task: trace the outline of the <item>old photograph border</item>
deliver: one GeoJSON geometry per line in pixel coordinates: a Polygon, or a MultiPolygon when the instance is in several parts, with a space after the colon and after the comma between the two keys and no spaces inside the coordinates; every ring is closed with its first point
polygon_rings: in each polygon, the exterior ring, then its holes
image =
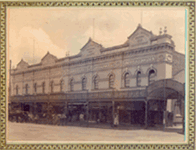
{"type": "Polygon", "coordinates": [[[0,32],[1,40],[1,85],[1,101],[0,110],[1,120],[0,124],[1,128],[0,134],[1,140],[0,148],[3,149],[191,149],[191,150],[195,149],[195,1],[188,1],[190,2],[182,1],[121,1],[123,2],[115,1],[75,1],[45,2],[34,2],[11,1],[7,2],[0,2],[1,8],[1,34],[0,32]],[[8,53],[6,50],[6,11],[7,7],[186,7],[188,11],[188,23],[187,49],[186,55],[188,55],[187,66],[186,70],[189,71],[188,75],[186,76],[188,80],[187,92],[188,97],[187,102],[187,106],[186,108],[188,113],[186,118],[187,124],[186,132],[187,136],[187,143],[177,144],[157,144],[152,142],[153,144],[117,144],[93,144],[89,143],[79,144],[71,144],[67,143],[61,144],[52,144],[48,142],[47,144],[7,144],[6,139],[6,125],[7,127],[6,118],[7,113],[6,110],[7,107],[6,102],[6,95],[8,94],[6,90],[7,86],[6,81],[7,83],[6,75],[8,66],[6,62],[8,53]]]}

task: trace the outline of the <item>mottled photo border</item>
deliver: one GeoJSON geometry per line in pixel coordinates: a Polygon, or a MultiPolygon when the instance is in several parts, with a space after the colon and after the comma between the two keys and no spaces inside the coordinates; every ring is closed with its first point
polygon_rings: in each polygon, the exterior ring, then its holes
{"type": "Polygon", "coordinates": [[[139,1],[135,0],[129,1],[99,1],[44,1],[8,1],[0,2],[0,9],[1,17],[0,22],[1,28],[0,33],[1,41],[0,39],[1,48],[0,52],[1,62],[0,66],[1,68],[0,75],[1,73],[0,94],[0,104],[0,129],[0,149],[63,149],[151,149],[149,150],[156,149],[184,149],[195,150],[195,40],[195,0],[189,1],[139,1]],[[181,8],[183,7],[187,9],[188,22],[187,23],[187,33],[188,33],[186,54],[189,56],[187,61],[188,67],[187,69],[189,72],[186,77],[188,78],[188,90],[187,108],[188,112],[186,120],[187,124],[186,132],[187,142],[178,144],[158,144],[154,143],[144,144],[140,143],[140,144],[95,144],[90,143],[78,144],[68,144],[64,143],[60,144],[52,144],[48,142],[47,144],[7,144],[6,137],[6,126],[7,128],[6,117],[7,113],[6,111],[7,107],[6,100],[6,95],[8,94],[6,90],[7,86],[7,77],[6,79],[7,69],[6,58],[8,54],[6,46],[7,41],[6,40],[6,26],[7,28],[6,19],[6,11],[8,7],[71,7],[132,7],[130,8],[137,7],[170,7],[181,8]]]}

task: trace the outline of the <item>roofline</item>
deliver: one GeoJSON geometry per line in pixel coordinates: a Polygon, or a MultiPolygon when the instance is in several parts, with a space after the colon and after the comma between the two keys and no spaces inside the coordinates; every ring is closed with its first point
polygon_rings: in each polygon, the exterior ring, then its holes
{"type": "Polygon", "coordinates": [[[139,23],[138,26],[134,32],[128,37],[127,38],[129,39],[136,33],[139,28],[141,28],[152,35],[155,35],[150,31],[149,31],[141,26],[139,23]]]}

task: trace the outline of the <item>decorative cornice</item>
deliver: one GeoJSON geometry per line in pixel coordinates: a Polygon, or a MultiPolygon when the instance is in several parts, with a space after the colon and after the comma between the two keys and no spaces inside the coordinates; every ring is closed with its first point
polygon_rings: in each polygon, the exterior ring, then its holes
{"type": "MultiPolygon", "coordinates": [[[[132,49],[121,52],[114,52],[109,54],[93,57],[80,60],[69,62],[68,62],[61,64],[56,64],[52,66],[47,66],[43,68],[38,68],[30,70],[24,70],[20,72],[14,73],[15,74],[17,74],[36,71],[47,69],[57,68],[65,66],[70,66],[80,64],[87,63],[93,61],[93,62],[98,61],[105,59],[113,59],[114,57],[118,57],[123,55],[126,56],[130,55],[139,54],[151,51],[156,51],[160,49],[166,48],[170,48],[168,49],[174,51],[174,49],[173,45],[166,43],[168,44],[158,44],[141,48],[132,49]]],[[[13,75],[13,73],[11,74],[13,75]]]]}

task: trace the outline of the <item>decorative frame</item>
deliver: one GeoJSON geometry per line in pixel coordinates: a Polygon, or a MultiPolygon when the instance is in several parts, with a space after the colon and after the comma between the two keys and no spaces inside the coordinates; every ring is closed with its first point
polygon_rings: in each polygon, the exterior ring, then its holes
{"type": "Polygon", "coordinates": [[[196,42],[195,35],[195,0],[189,1],[133,1],[115,1],[64,1],[38,2],[40,1],[34,2],[10,1],[0,2],[0,9],[1,17],[0,21],[1,27],[0,35],[1,39],[0,43],[1,45],[1,56],[0,54],[1,62],[0,66],[1,68],[1,81],[0,88],[1,88],[0,113],[1,118],[0,125],[1,128],[0,133],[0,149],[184,149],[195,150],[195,40],[196,42]],[[175,144],[93,144],[89,143],[79,144],[49,144],[51,143],[45,144],[7,144],[6,139],[6,106],[6,72],[7,74],[6,67],[6,54],[7,56],[6,47],[6,11],[7,7],[87,7],[85,6],[92,7],[123,7],[127,6],[132,7],[136,6],[147,7],[145,6],[152,7],[159,7],[164,6],[169,7],[173,6],[174,7],[186,7],[188,11],[188,56],[189,80],[188,84],[189,84],[188,92],[189,99],[187,100],[188,108],[189,112],[188,117],[187,143],[179,144],[173,143],[175,144]]]}

